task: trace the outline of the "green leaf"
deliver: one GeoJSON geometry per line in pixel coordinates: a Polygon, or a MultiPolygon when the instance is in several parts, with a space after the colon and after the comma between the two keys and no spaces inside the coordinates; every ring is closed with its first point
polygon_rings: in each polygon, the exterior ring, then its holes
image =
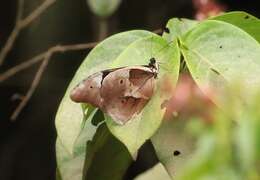
{"type": "Polygon", "coordinates": [[[256,170],[259,169],[255,164],[259,164],[260,157],[259,154],[260,150],[259,146],[260,142],[260,114],[259,109],[260,107],[259,102],[260,98],[259,89],[256,94],[252,96],[247,106],[242,106],[241,108],[237,108],[237,111],[241,113],[239,115],[237,118],[238,125],[239,124],[235,130],[235,141],[236,145],[235,147],[237,150],[237,156],[240,163],[240,167],[243,173],[248,172],[252,173],[255,169],[259,176],[259,171],[256,170]]]}
{"type": "Polygon", "coordinates": [[[56,141],[56,151],[57,165],[57,169],[59,173],[59,179],[65,180],[69,180],[71,179],[76,180],[80,180],[82,179],[84,163],[85,160],[86,142],[92,139],[96,131],[97,127],[93,125],[92,124],[91,120],[95,114],[96,110],[90,114],[89,118],[86,122],[81,134],[79,136],[75,144],[74,152],[73,154],[69,153],[65,147],[62,143],[61,139],[58,137],[56,141]]]}
{"type": "Polygon", "coordinates": [[[211,160],[214,159],[214,155],[215,141],[213,136],[209,134],[200,137],[197,146],[198,148],[194,151],[193,156],[188,163],[186,163],[177,175],[178,179],[184,180],[193,179],[197,180],[208,174],[210,171],[212,174],[213,164],[214,162],[211,160]]]}
{"type": "Polygon", "coordinates": [[[259,43],[244,31],[237,27],[225,22],[213,20],[209,20],[199,24],[185,35],[181,40],[182,41],[181,50],[184,56],[186,63],[191,74],[202,90],[206,87],[210,87],[215,90],[220,89],[226,84],[237,81],[244,82],[246,87],[256,87],[260,85],[260,79],[258,76],[260,73],[260,47],[259,43]]]}
{"type": "Polygon", "coordinates": [[[137,176],[134,180],[161,180],[159,179],[164,180],[171,180],[171,177],[170,179],[169,175],[161,163],[156,164],[155,166],[141,174],[137,176]]]}
{"type": "MultiPolygon", "coordinates": [[[[244,179],[239,177],[241,177],[240,170],[237,171],[235,168],[239,166],[236,159],[232,159],[236,156],[236,151],[234,147],[234,140],[233,142],[234,134],[234,130],[236,127],[233,122],[234,118],[232,118],[221,110],[217,108],[212,115],[214,117],[214,121],[210,124],[200,121],[202,123],[201,133],[196,135],[196,143],[195,150],[192,156],[189,161],[178,173],[176,179],[184,180],[191,179],[197,180],[204,179],[244,179]]],[[[192,122],[189,126],[194,124],[192,122]]]]}
{"type": "Polygon", "coordinates": [[[199,142],[198,142],[196,151],[195,151],[193,156],[187,164],[181,170],[176,179],[182,180],[186,180],[193,179],[191,180],[212,179],[214,180],[223,179],[237,180],[241,179],[238,172],[236,172],[230,167],[228,163],[217,164],[216,162],[218,161],[218,157],[215,157],[216,153],[218,154],[216,155],[225,154],[225,152],[221,151],[217,151],[218,147],[219,147],[216,142],[214,134],[210,133],[209,134],[205,134],[199,138],[199,142]]]}
{"type": "Polygon", "coordinates": [[[164,120],[161,126],[156,133],[151,139],[155,149],[157,156],[159,160],[164,166],[173,179],[185,165],[191,160],[192,155],[195,149],[195,145],[194,144],[195,142],[191,137],[186,131],[186,125],[187,121],[183,119],[173,119],[169,120],[164,120]]]}
{"type": "Polygon", "coordinates": [[[96,133],[92,141],[87,143],[87,149],[85,162],[84,169],[84,179],[86,180],[90,179],[101,180],[108,179],[119,180],[123,179],[125,172],[132,161],[131,156],[125,146],[112,135],[108,129],[105,123],[102,123],[98,128],[96,133]]]}
{"type": "Polygon", "coordinates": [[[62,178],[60,174],[59,168],[56,168],[56,176],[55,180],[62,180],[62,178]]]}
{"type": "Polygon", "coordinates": [[[164,38],[169,42],[173,41],[174,40],[178,37],[181,37],[183,35],[192,28],[198,23],[198,21],[182,18],[173,18],[168,21],[166,26],[169,30],[169,33],[165,32],[163,34],[163,38],[164,38]]]}
{"type": "Polygon", "coordinates": [[[56,144],[56,150],[57,168],[58,173],[56,178],[60,180],[67,180],[71,179],[80,180],[82,179],[82,172],[84,160],[84,156],[78,157],[73,157],[65,148],[62,144],[60,139],[58,138],[57,137],[56,144]]]}
{"type": "Polygon", "coordinates": [[[116,179],[121,180],[125,172],[132,160],[131,156],[125,146],[112,135],[105,124],[101,122],[95,126],[93,125],[93,121],[104,119],[100,117],[101,111],[95,112],[98,110],[94,110],[86,122],[84,127],[76,141],[73,155],[67,152],[63,145],[61,143],[60,139],[58,138],[56,143],[57,159],[58,166],[57,169],[57,179],[67,180],[74,179],[72,180],[93,179],[116,179]]]}
{"type": "Polygon", "coordinates": [[[226,22],[234,25],[240,28],[246,32],[254,38],[259,42],[260,42],[260,20],[257,18],[245,12],[235,11],[236,12],[231,12],[211,18],[214,20],[217,20],[226,22]]]}
{"type": "Polygon", "coordinates": [[[240,166],[241,165],[244,172],[248,171],[253,170],[256,157],[255,158],[256,152],[256,146],[255,148],[256,142],[256,135],[255,137],[256,132],[254,121],[253,117],[248,116],[248,114],[247,113],[243,113],[239,123],[239,127],[235,135],[238,154],[240,162],[240,166]]]}
{"type": "Polygon", "coordinates": [[[152,98],[145,107],[140,114],[135,117],[123,126],[115,123],[110,117],[106,117],[106,121],[110,130],[114,136],[116,136],[120,141],[124,143],[133,157],[135,157],[137,151],[144,142],[152,136],[159,127],[165,110],[161,108],[161,104],[169,97],[165,97],[165,93],[160,91],[160,85],[165,77],[163,76],[169,76],[172,80],[170,83],[174,86],[178,78],[180,58],[180,54],[178,46],[176,41],[170,44],[160,36],[154,35],[153,36],[139,40],[129,46],[114,62],[112,67],[116,67],[134,65],[139,65],[148,64],[151,57],[155,57],[160,65],[161,64],[158,76],[158,81],[155,93],[152,98]]]}
{"type": "Polygon", "coordinates": [[[87,2],[92,12],[98,16],[103,17],[107,17],[109,16],[117,9],[121,2],[121,0],[87,0],[87,2]]]}
{"type": "MultiPolygon", "coordinates": [[[[72,155],[73,151],[74,143],[82,128],[84,121],[81,105],[79,103],[75,103],[70,100],[69,96],[71,89],[77,85],[81,81],[89,75],[95,72],[106,69],[112,61],[116,59],[119,54],[132,43],[141,38],[147,37],[153,33],[146,31],[136,30],[117,34],[108,38],[95,47],[89,54],[83,62],[72,80],[63,98],[59,107],[55,120],[57,132],[60,140],[66,150],[72,155]]],[[[88,109],[89,105],[87,105],[85,109],[85,115],[89,114],[88,109]]]]}

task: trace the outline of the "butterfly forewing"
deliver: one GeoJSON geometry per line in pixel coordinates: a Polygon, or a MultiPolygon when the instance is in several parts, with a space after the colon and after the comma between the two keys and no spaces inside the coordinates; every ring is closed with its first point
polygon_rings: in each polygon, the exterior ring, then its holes
{"type": "Polygon", "coordinates": [[[131,69],[130,72],[129,80],[133,87],[129,93],[130,94],[126,94],[126,96],[129,95],[135,97],[141,98],[148,99],[152,96],[154,89],[154,79],[156,76],[157,75],[153,73],[155,72],[150,71],[146,71],[141,69],[131,69]]]}

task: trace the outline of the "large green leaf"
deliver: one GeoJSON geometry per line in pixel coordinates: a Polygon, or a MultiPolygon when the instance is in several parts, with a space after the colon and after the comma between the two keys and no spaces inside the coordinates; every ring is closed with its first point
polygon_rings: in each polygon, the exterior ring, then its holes
{"type": "MultiPolygon", "coordinates": [[[[73,151],[74,143],[81,130],[83,126],[82,124],[84,119],[81,106],[77,103],[72,102],[69,97],[71,89],[75,86],[82,80],[89,75],[93,73],[107,68],[112,61],[116,59],[116,57],[132,43],[141,38],[146,37],[152,34],[151,32],[145,31],[136,30],[117,34],[105,40],[98,45],[91,51],[87,57],[83,62],[75,75],[68,88],[62,100],[57,113],[55,121],[57,131],[59,138],[65,149],[72,155],[73,151]]],[[[88,105],[83,113],[88,114],[88,105]]]]}
{"type": "Polygon", "coordinates": [[[165,38],[169,43],[178,37],[179,37],[183,35],[189,30],[195,26],[198,22],[198,21],[182,18],[173,18],[168,21],[166,26],[169,30],[169,32],[164,32],[163,34],[163,38],[165,38]]]}
{"type": "Polygon", "coordinates": [[[80,180],[82,179],[84,163],[85,160],[86,142],[92,140],[93,137],[96,131],[97,127],[92,124],[91,120],[96,112],[96,110],[89,115],[88,119],[87,119],[81,134],[79,136],[75,144],[74,153],[72,154],[68,152],[64,145],[62,143],[61,139],[58,137],[56,141],[56,149],[57,167],[59,174],[60,179],[65,180],[69,180],[71,179],[76,180],[80,180]]]}
{"type": "Polygon", "coordinates": [[[109,131],[104,122],[96,124],[95,120],[104,120],[104,117],[100,116],[103,113],[100,111],[96,112],[96,110],[91,113],[91,114],[85,124],[85,125],[76,141],[73,155],[72,155],[66,151],[59,138],[58,137],[56,145],[58,169],[57,170],[57,178],[63,180],[67,180],[74,179],[72,180],[93,179],[122,179],[122,178],[132,159],[128,151],[123,144],[114,137],[109,131]],[[110,163],[113,161],[113,164],[110,163]]]}
{"type": "Polygon", "coordinates": [[[162,163],[172,178],[174,178],[184,166],[192,157],[192,155],[195,149],[195,144],[194,146],[195,141],[193,139],[186,131],[186,127],[187,121],[184,119],[173,119],[169,120],[164,120],[161,126],[156,133],[151,139],[160,162],[162,163]]]}
{"type": "Polygon", "coordinates": [[[228,84],[235,81],[243,81],[247,87],[258,87],[260,84],[260,79],[258,76],[260,73],[260,45],[255,39],[239,28],[231,24],[220,21],[213,20],[209,20],[199,24],[185,35],[181,40],[182,42],[181,49],[190,72],[195,80],[202,89],[205,87],[213,87],[214,90],[221,88],[227,83],[228,84]]]}
{"type": "Polygon", "coordinates": [[[155,57],[160,65],[159,71],[158,80],[155,94],[145,107],[140,114],[135,117],[123,126],[115,123],[110,117],[106,117],[107,124],[111,132],[121,141],[126,145],[129,151],[133,157],[135,156],[137,151],[144,142],[152,136],[159,127],[165,110],[161,108],[161,104],[169,97],[165,97],[166,93],[160,91],[164,75],[168,75],[171,79],[172,86],[174,85],[178,79],[180,55],[179,49],[176,41],[170,44],[160,36],[154,35],[153,36],[139,40],[129,46],[114,62],[112,67],[118,67],[128,65],[148,64],[151,57],[155,57]]]}
{"type": "Polygon", "coordinates": [[[86,156],[84,168],[84,177],[83,179],[87,180],[91,179],[100,180],[108,179],[119,180],[123,179],[125,172],[130,164],[132,160],[131,156],[125,146],[111,134],[107,127],[105,123],[102,123],[98,128],[96,133],[92,141],[88,142],[86,152],[86,156]]]}
{"type": "Polygon", "coordinates": [[[245,12],[244,12],[234,11],[236,12],[231,12],[211,18],[214,20],[218,20],[226,22],[234,25],[240,28],[249,34],[253,37],[259,42],[260,42],[260,20],[257,18],[245,12]]]}

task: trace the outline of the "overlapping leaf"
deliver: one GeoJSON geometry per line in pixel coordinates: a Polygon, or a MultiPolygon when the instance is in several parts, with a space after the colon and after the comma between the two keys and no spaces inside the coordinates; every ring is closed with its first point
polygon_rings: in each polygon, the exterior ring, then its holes
{"type": "Polygon", "coordinates": [[[169,32],[164,32],[163,34],[163,38],[165,38],[168,42],[172,42],[172,41],[177,39],[177,38],[182,36],[183,35],[192,28],[198,23],[198,21],[182,18],[171,18],[167,23],[166,27],[168,28],[169,32]]]}
{"type": "Polygon", "coordinates": [[[183,119],[170,119],[172,120],[167,120],[163,121],[162,125],[156,133],[151,139],[153,144],[155,148],[156,153],[160,161],[164,166],[167,170],[167,171],[171,176],[173,179],[178,173],[191,158],[193,153],[195,149],[195,144],[194,146],[195,141],[187,134],[185,130],[187,121],[183,119]]]}
{"type": "Polygon", "coordinates": [[[259,42],[260,42],[260,20],[257,18],[245,12],[244,12],[234,11],[236,12],[232,12],[226,13],[222,15],[214,17],[211,19],[216,20],[223,21],[234,25],[240,28],[246,32],[254,38],[259,42]]]}
{"type": "Polygon", "coordinates": [[[212,20],[208,20],[199,24],[182,38],[182,52],[190,72],[195,80],[202,89],[205,87],[210,87],[215,90],[222,87],[228,83],[239,81],[245,82],[245,85],[249,87],[258,87],[260,84],[260,80],[258,76],[260,72],[260,46],[258,42],[248,34],[239,28],[228,23],[212,20]]]}
{"type": "MultiPolygon", "coordinates": [[[[55,121],[58,135],[65,149],[71,154],[73,154],[74,143],[80,132],[82,128],[83,119],[84,119],[82,111],[81,105],[73,102],[70,100],[69,96],[71,89],[77,85],[81,81],[89,75],[95,72],[108,68],[110,63],[114,61],[120,53],[132,43],[141,38],[151,35],[152,33],[145,31],[140,31],[131,31],[117,34],[107,39],[98,45],[91,51],[87,57],[83,62],[77,72],[70,84],[62,100],[57,113],[55,121]]],[[[83,113],[88,114],[88,105],[83,113]]]]}
{"type": "Polygon", "coordinates": [[[88,142],[87,146],[86,153],[84,168],[84,176],[83,180],[87,180],[91,179],[100,180],[108,179],[119,180],[123,179],[125,172],[132,161],[131,156],[125,146],[111,134],[107,127],[105,123],[102,123],[98,128],[96,133],[92,141],[88,142]]]}
{"type": "Polygon", "coordinates": [[[106,117],[108,126],[112,133],[121,141],[126,145],[130,153],[134,156],[136,155],[137,151],[144,142],[152,136],[159,127],[164,113],[165,109],[161,108],[162,103],[166,100],[165,93],[160,90],[162,84],[161,84],[165,76],[170,77],[172,85],[176,83],[178,77],[179,69],[179,64],[180,54],[178,46],[176,41],[170,44],[165,40],[159,36],[153,34],[153,36],[137,41],[127,48],[114,62],[112,67],[125,66],[143,64],[148,64],[151,57],[155,57],[160,65],[159,74],[156,91],[152,98],[148,103],[140,114],[132,119],[128,123],[123,126],[116,124],[110,117],[106,117]]]}
{"type": "Polygon", "coordinates": [[[58,137],[56,141],[56,153],[58,169],[59,175],[62,180],[68,180],[72,179],[77,180],[81,180],[83,176],[83,170],[85,159],[86,147],[86,143],[87,141],[91,141],[96,131],[97,127],[92,124],[91,120],[97,111],[95,109],[89,116],[84,125],[83,131],[82,132],[77,139],[77,141],[75,144],[74,152],[71,154],[65,147],[62,143],[61,139],[58,137]]]}

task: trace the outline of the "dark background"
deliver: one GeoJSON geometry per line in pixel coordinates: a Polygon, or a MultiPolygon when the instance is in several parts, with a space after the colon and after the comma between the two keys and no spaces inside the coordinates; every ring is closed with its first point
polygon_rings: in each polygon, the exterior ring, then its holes
{"type": "MultiPolygon", "coordinates": [[[[9,122],[9,118],[20,100],[11,101],[11,97],[16,93],[25,94],[29,87],[39,64],[25,70],[0,84],[0,180],[51,180],[55,179],[56,164],[55,155],[55,145],[56,133],[54,123],[55,114],[59,104],[68,84],[79,65],[90,50],[84,50],[82,51],[74,51],[63,53],[59,53],[53,56],[33,97],[14,123],[9,122]]],[[[13,49],[8,55],[3,66],[0,67],[0,73],[15,65],[40,53],[57,44],[70,44],[97,41],[97,23],[98,19],[90,12],[85,0],[58,0],[36,20],[21,32],[14,45],[13,49]]],[[[109,35],[128,30],[135,29],[144,29],[152,31],[164,26],[168,19],[175,17],[179,17],[194,18],[195,10],[190,0],[123,0],[118,10],[108,19],[109,27],[109,35]]],[[[2,47],[11,31],[14,25],[17,1],[11,0],[9,1],[2,1],[0,7],[0,46],[2,47]]],[[[222,0],[221,3],[226,7],[228,11],[235,10],[242,10],[260,18],[260,7],[257,1],[233,0],[222,0]]],[[[42,0],[25,0],[25,16],[43,2],[42,0]]],[[[128,172],[130,178],[135,175],[137,169],[143,170],[142,163],[135,163],[128,172]]]]}

